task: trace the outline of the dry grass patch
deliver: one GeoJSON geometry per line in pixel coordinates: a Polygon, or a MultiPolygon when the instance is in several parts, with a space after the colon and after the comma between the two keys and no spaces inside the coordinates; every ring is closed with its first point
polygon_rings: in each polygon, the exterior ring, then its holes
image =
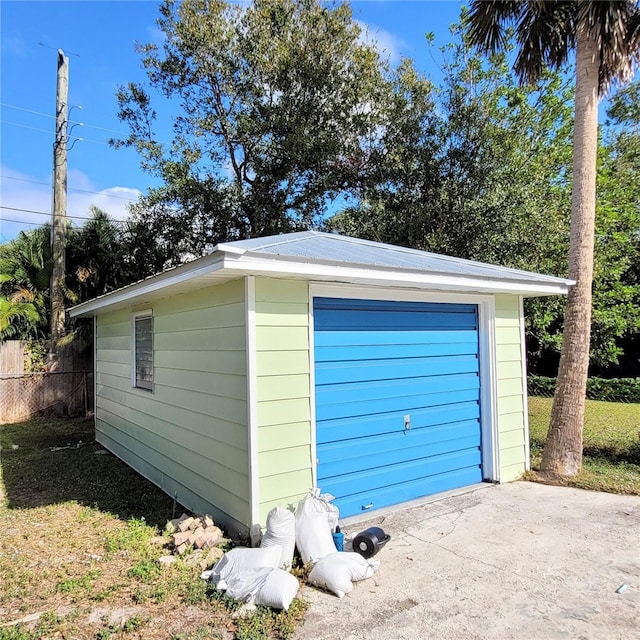
{"type": "Polygon", "coordinates": [[[113,456],[95,453],[102,448],[93,441],[93,425],[84,420],[46,420],[0,426],[1,463],[0,504],[0,575],[4,576],[0,597],[0,640],[34,640],[38,638],[67,638],[82,639],[133,638],[184,640],[239,638],[288,638],[304,616],[305,604],[296,600],[289,612],[274,612],[260,607],[251,620],[234,620],[235,603],[210,590],[199,577],[202,568],[181,557],[170,566],[161,566],[156,559],[168,553],[158,538],[168,519],[183,512],[169,497],[113,456]],[[24,622],[5,626],[20,619],[24,622]]]}

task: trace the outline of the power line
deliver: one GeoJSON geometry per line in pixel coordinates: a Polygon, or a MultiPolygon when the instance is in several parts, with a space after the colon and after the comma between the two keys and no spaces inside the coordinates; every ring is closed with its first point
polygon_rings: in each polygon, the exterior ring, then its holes
{"type": "Polygon", "coordinates": [[[48,213],[39,211],[31,210],[20,208],[13,207],[2,205],[0,205],[0,208],[9,210],[18,211],[29,213],[45,215],[51,215],[51,213],[48,213]]]}
{"type": "MultiPolygon", "coordinates": [[[[121,196],[113,194],[108,194],[101,192],[85,190],[77,188],[71,187],[66,187],[70,190],[82,193],[93,194],[103,196],[103,197],[114,198],[125,200],[132,202],[136,202],[138,200],[135,198],[130,198],[125,196],[121,196]]],[[[27,179],[10,176],[0,176],[0,178],[19,181],[51,187],[51,184],[46,182],[27,179]]]]}
{"type": "Polygon", "coordinates": [[[17,220],[8,218],[0,218],[0,221],[10,222],[27,225],[36,226],[40,226],[40,223],[36,222],[30,222],[21,220],[17,220]]]}
{"type": "Polygon", "coordinates": [[[5,120],[0,120],[1,123],[15,126],[36,131],[50,134],[54,134],[54,130],[47,130],[26,125],[5,120]]]}
{"type": "Polygon", "coordinates": [[[0,102],[0,105],[6,107],[30,113],[41,116],[55,119],[55,116],[50,114],[45,113],[22,107],[2,102],[0,102]]]}
{"type": "MultiPolygon", "coordinates": [[[[8,103],[0,102],[0,105],[6,107],[37,115],[50,118],[56,118],[53,115],[22,107],[14,105],[8,103]]],[[[69,120],[69,124],[77,124],[85,127],[92,128],[120,135],[125,135],[122,131],[115,130],[96,125],[89,124],[84,122],[73,120],[69,120]]]]}
{"type": "MultiPolygon", "coordinates": [[[[44,212],[26,209],[13,207],[2,205],[0,205],[0,208],[8,210],[23,212],[33,214],[39,215],[43,215],[51,217],[51,212],[44,212]]],[[[95,218],[91,217],[86,217],[80,216],[66,215],[67,218],[70,218],[84,220],[91,220],[95,218]]]]}

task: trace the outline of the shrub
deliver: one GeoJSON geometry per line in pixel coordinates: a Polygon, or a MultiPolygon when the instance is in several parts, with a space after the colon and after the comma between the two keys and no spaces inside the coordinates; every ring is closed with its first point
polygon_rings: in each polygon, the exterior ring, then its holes
{"type": "MultiPolygon", "coordinates": [[[[587,382],[587,391],[586,395],[587,399],[615,402],[640,403],[640,378],[623,378],[617,379],[589,378],[587,382]]],[[[552,397],[554,393],[556,384],[556,378],[530,375],[527,379],[528,394],[532,396],[552,397]]]]}

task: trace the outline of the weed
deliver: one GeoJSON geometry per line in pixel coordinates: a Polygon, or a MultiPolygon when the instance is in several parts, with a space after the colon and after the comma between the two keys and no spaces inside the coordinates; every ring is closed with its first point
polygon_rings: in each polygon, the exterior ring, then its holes
{"type": "Polygon", "coordinates": [[[128,520],[126,529],[121,529],[108,536],[105,543],[105,550],[111,554],[122,551],[138,550],[147,546],[149,540],[156,532],[155,528],[148,526],[143,518],[140,519],[132,518],[128,520]]]}
{"type": "Polygon", "coordinates": [[[0,640],[38,640],[38,634],[31,632],[23,627],[24,626],[20,624],[15,626],[0,628],[0,640]]]}
{"type": "Polygon", "coordinates": [[[283,640],[291,638],[297,626],[304,617],[308,605],[304,600],[294,599],[288,611],[276,611],[270,608],[259,606],[251,617],[238,619],[235,635],[235,640],[267,640],[274,637],[283,640]]]}
{"type": "Polygon", "coordinates": [[[101,571],[97,570],[94,570],[83,576],[76,578],[70,578],[59,582],[56,586],[56,590],[60,593],[69,593],[84,589],[89,589],[94,581],[101,575],[101,571]]]}
{"type": "Polygon", "coordinates": [[[108,640],[113,636],[125,633],[130,633],[138,630],[148,623],[150,620],[137,615],[130,618],[121,625],[114,625],[112,624],[98,631],[95,637],[99,640],[108,640]]]}
{"type": "Polygon", "coordinates": [[[127,576],[145,582],[149,582],[159,575],[161,572],[161,568],[156,561],[143,560],[127,571],[127,576]]]}

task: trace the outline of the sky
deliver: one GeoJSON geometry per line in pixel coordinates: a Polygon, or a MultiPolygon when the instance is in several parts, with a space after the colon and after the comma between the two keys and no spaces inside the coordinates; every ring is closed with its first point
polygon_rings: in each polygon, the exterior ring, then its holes
{"type": "MultiPolygon", "coordinates": [[[[114,218],[121,219],[127,215],[127,206],[157,181],[141,171],[137,154],[131,149],[113,149],[107,144],[110,138],[126,135],[127,130],[117,118],[116,92],[119,86],[144,80],[145,76],[134,48],[135,43],[161,42],[161,35],[156,25],[158,2],[134,0],[86,0],[66,1],[0,0],[0,206],[0,243],[14,238],[19,232],[49,222],[51,210],[52,148],[54,137],[57,50],[62,49],[69,58],[69,119],[72,124],[68,165],[68,216],[79,226],[89,214],[89,207],[96,204],[114,218]]],[[[426,46],[425,34],[433,31],[437,43],[445,44],[450,38],[449,26],[457,21],[462,3],[456,0],[356,0],[351,3],[354,16],[394,63],[402,56],[411,57],[419,70],[431,75],[438,72],[426,46]]]]}

